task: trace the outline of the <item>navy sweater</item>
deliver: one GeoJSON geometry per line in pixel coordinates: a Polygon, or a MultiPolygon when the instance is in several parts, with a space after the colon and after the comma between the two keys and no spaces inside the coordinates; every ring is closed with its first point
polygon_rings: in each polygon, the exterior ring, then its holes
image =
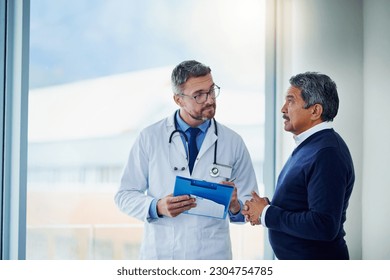
{"type": "Polygon", "coordinates": [[[269,230],[269,239],[277,259],[349,259],[349,253],[344,239],[345,233],[343,226],[346,219],[346,213],[355,178],[353,163],[347,146],[341,137],[332,129],[325,129],[310,136],[295,149],[280,173],[274,195],[265,217],[265,222],[269,230]]]}

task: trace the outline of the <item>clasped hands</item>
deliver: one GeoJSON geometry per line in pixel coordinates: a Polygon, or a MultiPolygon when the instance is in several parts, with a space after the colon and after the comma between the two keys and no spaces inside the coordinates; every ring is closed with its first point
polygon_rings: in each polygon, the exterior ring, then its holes
{"type": "Polygon", "coordinates": [[[261,224],[260,218],[264,208],[268,205],[270,204],[270,203],[267,197],[260,197],[256,192],[252,192],[252,196],[251,200],[247,200],[243,208],[244,208],[241,212],[245,217],[246,221],[250,222],[252,226],[261,224]]]}

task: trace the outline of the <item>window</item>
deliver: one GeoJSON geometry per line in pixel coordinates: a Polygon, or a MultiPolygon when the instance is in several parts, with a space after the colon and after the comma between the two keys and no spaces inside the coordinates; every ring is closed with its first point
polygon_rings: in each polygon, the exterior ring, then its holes
{"type": "MultiPolygon", "coordinates": [[[[136,259],[143,232],[143,223],[121,213],[114,204],[113,197],[118,187],[121,172],[134,139],[142,128],[172,113],[177,108],[173,101],[170,86],[170,73],[176,64],[187,59],[195,59],[210,65],[214,80],[221,88],[216,118],[239,133],[246,143],[251,154],[259,185],[260,193],[264,193],[263,180],[264,139],[265,13],[264,1],[249,1],[239,2],[231,0],[207,1],[128,1],[116,0],[108,1],[66,0],[31,0],[30,37],[30,68],[27,207],[27,259],[136,259]]],[[[262,259],[264,255],[263,228],[247,225],[232,225],[231,229],[234,259],[262,259]]]]}

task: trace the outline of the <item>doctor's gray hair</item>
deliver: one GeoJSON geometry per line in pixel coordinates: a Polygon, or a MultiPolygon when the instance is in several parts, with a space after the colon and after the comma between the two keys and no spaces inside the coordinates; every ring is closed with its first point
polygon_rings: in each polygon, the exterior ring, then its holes
{"type": "Polygon", "coordinates": [[[298,74],[291,77],[289,81],[291,85],[300,89],[302,98],[306,103],[304,107],[306,109],[313,105],[318,104],[322,105],[323,111],[321,118],[324,121],[332,121],[337,114],[339,106],[339,100],[338,96],[337,87],[335,83],[329,76],[315,72],[305,72],[307,73],[298,74]]]}
{"type": "Polygon", "coordinates": [[[208,75],[211,71],[210,67],[207,66],[197,61],[193,60],[190,60],[182,62],[173,69],[171,77],[171,84],[174,95],[182,94],[182,86],[189,78],[196,77],[200,77],[208,75]]]}

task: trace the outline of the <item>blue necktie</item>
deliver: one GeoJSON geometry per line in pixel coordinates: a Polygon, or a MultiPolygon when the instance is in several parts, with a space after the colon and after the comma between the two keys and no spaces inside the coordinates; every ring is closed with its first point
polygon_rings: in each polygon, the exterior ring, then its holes
{"type": "Polygon", "coordinates": [[[200,131],[200,129],[198,128],[193,128],[192,127],[188,128],[188,130],[190,132],[189,147],[189,166],[190,174],[192,174],[192,172],[195,160],[198,154],[198,150],[196,142],[196,138],[200,131]]]}

